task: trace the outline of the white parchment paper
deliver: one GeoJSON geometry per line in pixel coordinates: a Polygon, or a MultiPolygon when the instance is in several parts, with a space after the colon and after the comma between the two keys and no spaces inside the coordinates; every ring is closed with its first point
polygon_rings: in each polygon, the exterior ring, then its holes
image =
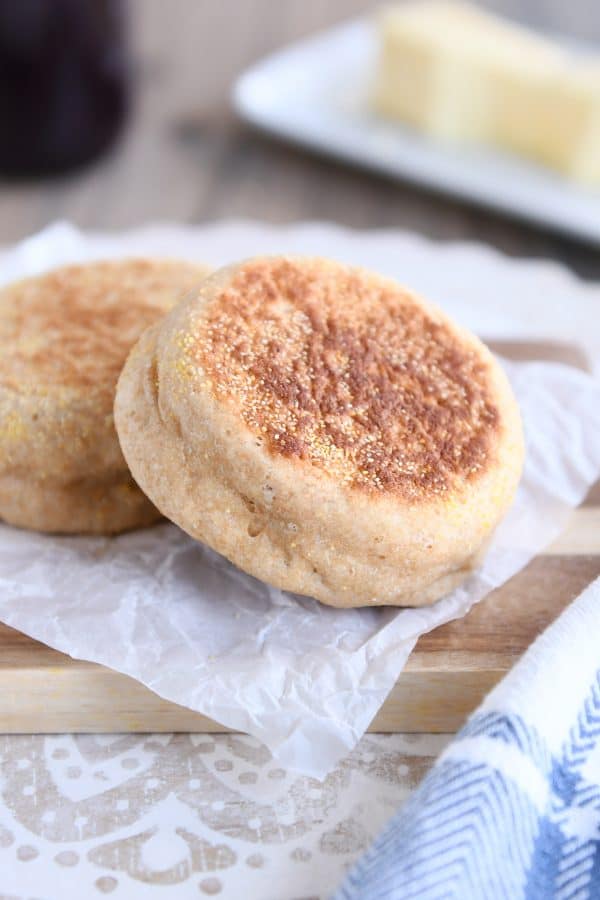
{"type": "MultiPolygon", "coordinates": [[[[482,567],[461,588],[427,609],[398,611],[387,609],[333,610],[310,599],[277,591],[243,573],[169,524],[113,538],[49,537],[0,525],[0,620],[75,657],[96,661],[133,676],[164,697],[197,710],[234,729],[246,731],[263,741],[283,765],[321,778],[358,741],[398,677],[419,635],[467,611],[473,603],[509,578],[561,532],[571,512],[600,473],[600,384],[589,376],[561,364],[505,364],[522,410],[527,440],[527,467],[513,507],[496,533],[482,567]]],[[[65,225],[47,231],[0,258],[0,281],[39,271],[55,263],[104,255],[162,251],[155,229],[151,239],[135,233],[119,238],[84,237],[65,225]]],[[[163,252],[200,257],[200,229],[186,243],[183,230],[164,227],[163,252]]],[[[256,232],[261,226],[235,226],[238,244],[242,227],[248,228],[248,252],[273,251],[273,228],[261,247],[256,232]]],[[[202,256],[218,263],[226,253],[202,256]]],[[[336,232],[339,248],[344,234],[336,232]]]]}

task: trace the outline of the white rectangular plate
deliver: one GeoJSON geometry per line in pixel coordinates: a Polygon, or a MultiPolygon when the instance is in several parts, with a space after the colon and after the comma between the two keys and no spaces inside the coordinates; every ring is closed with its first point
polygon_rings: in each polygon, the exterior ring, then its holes
{"type": "Polygon", "coordinates": [[[368,97],[376,51],[376,38],[372,25],[366,19],[345,24],[296,44],[264,59],[244,73],[235,84],[233,95],[234,105],[240,116],[260,129],[321,152],[400,179],[408,180],[506,212],[532,222],[600,244],[600,190],[583,188],[551,171],[490,148],[476,148],[443,144],[397,123],[381,119],[369,110],[368,97]]]}

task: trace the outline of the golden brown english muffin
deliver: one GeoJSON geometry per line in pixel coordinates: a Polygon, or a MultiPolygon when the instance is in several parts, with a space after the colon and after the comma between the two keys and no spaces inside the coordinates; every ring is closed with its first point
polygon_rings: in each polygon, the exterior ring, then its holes
{"type": "Polygon", "coordinates": [[[161,516],[132,480],[119,446],[113,419],[113,403],[117,379],[128,352],[145,328],[163,316],[180,296],[208,275],[209,268],[181,261],[132,259],[70,266],[12,284],[0,291],[0,518],[11,524],[42,531],[72,533],[113,533],[151,523],[161,516]]]}
{"type": "Polygon", "coordinates": [[[120,375],[115,408],[116,425],[124,454],[137,482],[165,516],[251,574],[271,584],[340,607],[380,604],[417,606],[430,603],[460,583],[475,566],[491,534],[511,502],[523,465],[523,442],[519,411],[504,373],[485,346],[435,308],[389,279],[322,259],[257,258],[217,271],[138,341],[120,375]]]}

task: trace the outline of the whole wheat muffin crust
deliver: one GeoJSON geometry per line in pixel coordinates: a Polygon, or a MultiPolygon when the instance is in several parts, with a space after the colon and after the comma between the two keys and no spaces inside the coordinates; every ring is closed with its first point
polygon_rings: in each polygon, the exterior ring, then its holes
{"type": "Polygon", "coordinates": [[[460,584],[476,566],[494,529],[510,505],[523,465],[523,440],[518,408],[504,372],[485,346],[436,308],[387,278],[325,259],[276,257],[246,260],[213,273],[160,323],[146,332],[131,353],[118,381],[115,420],[123,452],[137,482],[165,516],[249,573],[271,584],[340,607],[380,604],[416,606],[430,603],[460,584]]]}
{"type": "Polygon", "coordinates": [[[209,268],[178,260],[124,259],[72,265],[14,283],[0,290],[0,518],[16,525],[44,531],[110,533],[154,522],[161,516],[133,481],[119,447],[113,419],[113,407],[117,378],[132,346],[143,331],[170,310],[178,299],[207,275],[209,268]]]}
{"type": "Polygon", "coordinates": [[[184,290],[191,288],[205,273],[192,263],[143,259],[130,259],[122,261],[103,261],[91,264],[66,266],[35,278],[26,279],[6,288],[0,295],[0,386],[22,393],[38,393],[56,388],[113,392],[121,369],[131,347],[143,329],[169,310],[184,290]]]}
{"type": "Polygon", "coordinates": [[[444,493],[458,478],[474,479],[488,464],[500,415],[490,393],[486,369],[477,353],[458,342],[456,334],[397,284],[372,280],[366,273],[352,269],[342,272],[318,259],[301,267],[286,259],[261,259],[243,267],[182,342],[182,374],[200,368],[216,399],[237,409],[248,427],[263,440],[270,453],[306,460],[347,484],[369,490],[395,492],[414,502],[433,493],[444,493]]]}

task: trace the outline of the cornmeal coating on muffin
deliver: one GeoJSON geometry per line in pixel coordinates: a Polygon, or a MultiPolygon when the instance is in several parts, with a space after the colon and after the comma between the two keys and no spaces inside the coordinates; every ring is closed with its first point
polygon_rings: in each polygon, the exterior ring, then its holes
{"type": "Polygon", "coordinates": [[[208,267],[176,260],[127,259],[68,266],[12,284],[0,290],[0,518],[12,524],[36,530],[71,533],[112,533],[156,521],[161,516],[133,481],[119,447],[113,419],[115,384],[130,349],[144,330],[171,309],[175,302],[208,274],[208,267]]]}
{"type": "Polygon", "coordinates": [[[166,516],[250,573],[274,585],[339,606],[374,604],[417,605],[432,602],[464,579],[477,562],[491,534],[512,500],[522,467],[523,441],[518,409],[503,371],[484,345],[429,304],[387,278],[322,259],[274,258],[253,259],[214,273],[134,348],[118,384],[116,422],[123,450],[136,480],[166,516]]]}

